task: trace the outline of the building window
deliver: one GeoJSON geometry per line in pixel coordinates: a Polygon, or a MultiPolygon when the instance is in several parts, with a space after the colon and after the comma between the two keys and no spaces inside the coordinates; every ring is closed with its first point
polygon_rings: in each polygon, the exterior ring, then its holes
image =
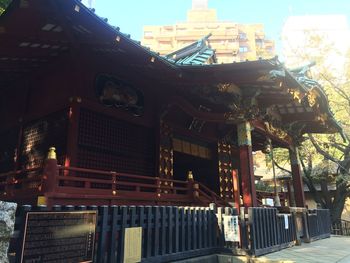
{"type": "Polygon", "coordinates": [[[153,32],[151,31],[145,31],[144,33],[144,37],[152,37],[153,36],[153,32]]]}
{"type": "Polygon", "coordinates": [[[262,39],[256,39],[256,46],[259,48],[263,48],[264,44],[264,40],[262,39]]]}
{"type": "Polygon", "coordinates": [[[244,53],[248,52],[248,47],[246,46],[242,46],[240,47],[239,48],[239,53],[244,53]]]}
{"type": "Polygon", "coordinates": [[[240,32],[239,35],[239,39],[242,40],[246,40],[247,38],[247,37],[246,33],[242,32],[240,32]]]}
{"type": "Polygon", "coordinates": [[[163,27],[164,31],[168,32],[173,31],[173,27],[171,26],[165,26],[163,27]]]}
{"type": "Polygon", "coordinates": [[[159,46],[163,46],[161,47],[167,46],[171,46],[171,42],[169,41],[159,41],[159,46]]]}

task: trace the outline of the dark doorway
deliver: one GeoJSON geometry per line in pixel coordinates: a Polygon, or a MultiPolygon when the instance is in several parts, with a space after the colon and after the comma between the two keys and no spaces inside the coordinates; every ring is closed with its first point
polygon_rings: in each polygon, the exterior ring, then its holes
{"type": "Polygon", "coordinates": [[[192,171],[194,180],[199,182],[203,184],[218,194],[219,194],[219,183],[218,168],[217,155],[213,156],[213,158],[209,159],[202,158],[195,156],[187,154],[174,151],[174,180],[180,180],[187,181],[187,175],[188,171],[192,171]]]}

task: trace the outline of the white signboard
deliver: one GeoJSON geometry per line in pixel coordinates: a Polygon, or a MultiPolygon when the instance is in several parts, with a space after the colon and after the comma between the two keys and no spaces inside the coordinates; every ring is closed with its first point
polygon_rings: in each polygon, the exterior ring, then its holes
{"type": "Polygon", "coordinates": [[[224,233],[225,241],[238,242],[240,242],[240,233],[238,216],[232,216],[224,215],[223,220],[224,218],[224,233]]]}
{"type": "Polygon", "coordinates": [[[288,222],[289,218],[288,220],[288,214],[284,214],[284,217],[285,229],[288,229],[289,227],[289,220],[288,222]]]}

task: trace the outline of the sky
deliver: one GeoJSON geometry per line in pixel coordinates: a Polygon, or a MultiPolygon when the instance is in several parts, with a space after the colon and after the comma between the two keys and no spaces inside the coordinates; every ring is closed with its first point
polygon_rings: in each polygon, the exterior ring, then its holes
{"type": "MultiPolygon", "coordinates": [[[[230,21],[240,23],[262,23],[265,27],[265,32],[268,37],[276,41],[278,50],[282,27],[288,16],[305,15],[339,14],[346,15],[349,23],[350,19],[350,0],[246,0],[209,0],[209,8],[215,8],[217,11],[218,19],[222,21],[230,21]]],[[[108,22],[112,25],[120,27],[121,32],[130,34],[133,39],[141,41],[143,25],[163,25],[167,24],[171,25],[186,20],[187,11],[191,8],[192,0],[84,0],[83,2],[91,2],[96,11],[97,15],[108,19],[108,22]]]]}

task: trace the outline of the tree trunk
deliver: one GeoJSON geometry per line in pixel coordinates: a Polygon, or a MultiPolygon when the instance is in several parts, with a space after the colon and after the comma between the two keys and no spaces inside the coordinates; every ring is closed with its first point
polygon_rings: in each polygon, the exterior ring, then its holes
{"type": "Polygon", "coordinates": [[[346,198],[346,195],[344,195],[337,203],[333,203],[333,205],[331,209],[330,208],[331,218],[332,223],[338,222],[341,218],[344,207],[345,202],[346,198]]]}
{"type": "Polygon", "coordinates": [[[346,184],[344,184],[343,180],[339,180],[336,184],[336,190],[334,198],[332,203],[332,207],[328,208],[330,209],[332,223],[334,223],[340,220],[344,207],[346,199],[348,195],[347,187],[346,184]]]}

